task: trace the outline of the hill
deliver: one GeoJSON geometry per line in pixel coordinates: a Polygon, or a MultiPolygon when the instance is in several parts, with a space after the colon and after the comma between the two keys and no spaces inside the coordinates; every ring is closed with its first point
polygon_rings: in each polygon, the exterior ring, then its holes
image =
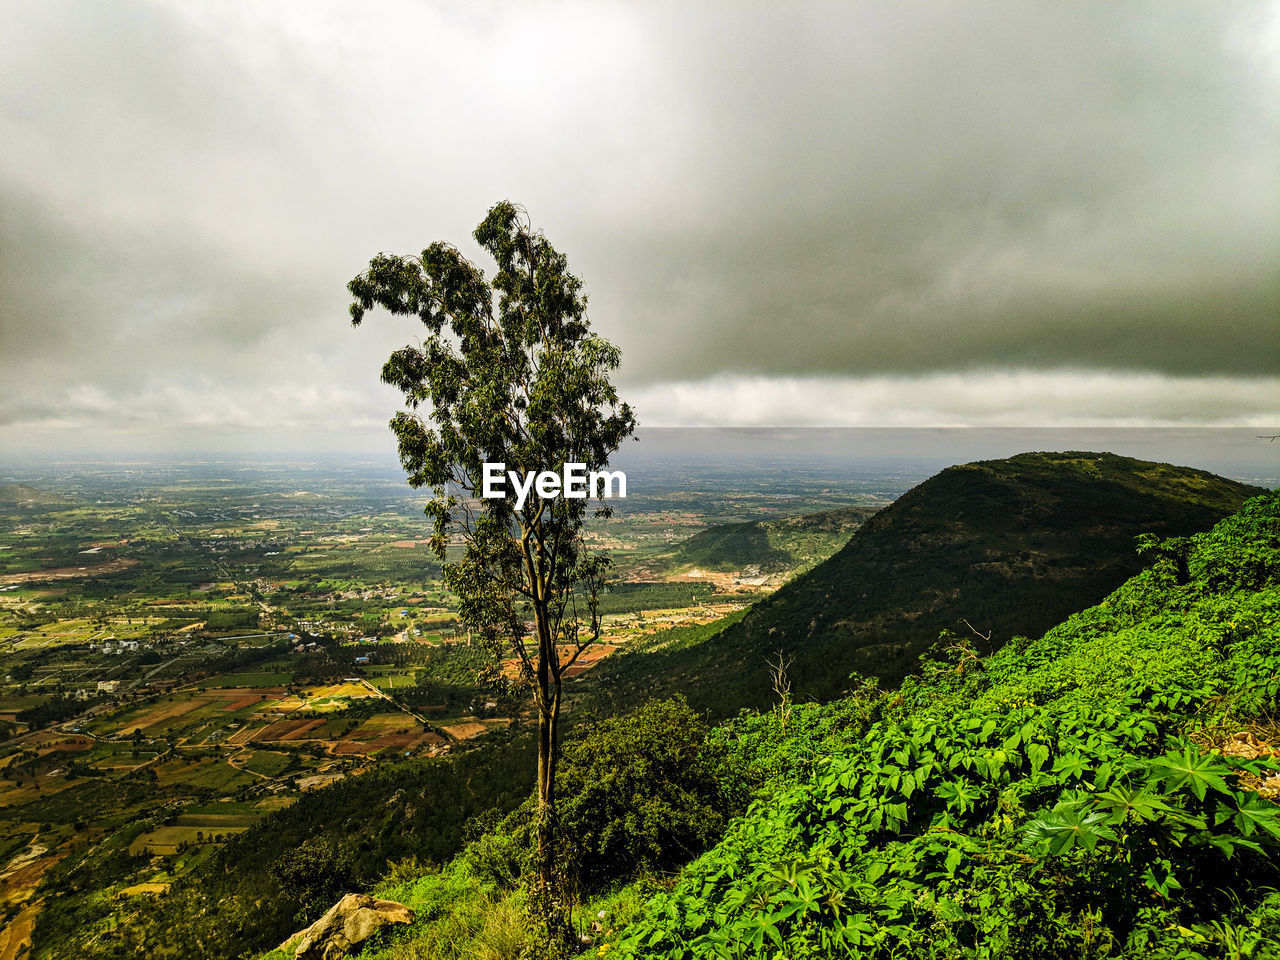
{"type": "Polygon", "coordinates": [[[948,468],[915,488],[860,526],[842,549],[717,631],[704,630],[672,642],[612,657],[595,671],[586,685],[603,710],[612,711],[654,695],[684,692],[694,705],[726,715],[773,698],[766,660],[782,650],[797,699],[830,699],[848,688],[852,671],[896,684],[945,629],[965,634],[986,654],[1017,635],[1034,635],[1097,600],[1141,569],[1134,538],[1146,532],[1165,538],[1203,531],[1261,490],[1202,471],[1099,453],[1031,453],[948,468]]]}
{"type": "Polygon", "coordinates": [[[713,571],[756,571],[759,575],[791,570],[822,560],[834,553],[864,521],[875,513],[875,509],[864,507],[849,507],[780,518],[719,525],[700,532],[684,541],[672,552],[659,558],[671,570],[679,571],[694,568],[713,571]]]}
{"type": "Polygon", "coordinates": [[[26,507],[64,504],[68,502],[65,498],[57,494],[41,490],[23,483],[0,484],[0,505],[26,507]]]}
{"type": "Polygon", "coordinates": [[[1280,623],[1280,495],[1269,494],[1167,556],[1105,599],[1023,647],[1011,645],[988,659],[937,663],[882,702],[879,721],[834,738],[805,781],[783,788],[731,825],[722,842],[686,869],[672,892],[652,898],[639,919],[599,952],[626,958],[813,956],[1084,957],[1278,957],[1280,937],[1280,754],[1267,746],[1280,698],[1280,656],[1273,640],[1280,623]]]}
{"type": "MultiPolygon", "coordinates": [[[[587,767],[565,778],[562,824],[594,857],[582,867],[613,866],[611,877],[583,880],[579,933],[590,955],[631,960],[810,957],[1126,958],[1280,958],[1280,732],[1275,723],[1280,696],[1280,492],[1254,498],[1207,533],[1156,544],[1142,571],[1096,605],[1065,620],[1036,640],[1011,643],[985,659],[960,642],[890,692],[865,682],[851,698],[745,713],[707,733],[686,707],[656,704],[596,726],[589,739],[566,747],[566,762],[587,767]],[[686,864],[676,878],[661,860],[675,854],[686,864]],[[714,767],[714,778],[696,777],[698,765],[714,767]],[[620,854],[644,851],[647,863],[620,854]]],[[[524,890],[530,840],[525,816],[497,822],[445,867],[391,874],[372,892],[413,907],[418,918],[362,950],[365,960],[536,954],[539,943],[524,890]]],[[[276,950],[263,960],[291,959],[293,950],[276,950]]]]}

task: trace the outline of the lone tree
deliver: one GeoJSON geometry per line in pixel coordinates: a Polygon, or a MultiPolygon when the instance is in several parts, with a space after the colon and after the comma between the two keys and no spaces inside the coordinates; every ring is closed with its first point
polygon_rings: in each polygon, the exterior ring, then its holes
{"type": "Polygon", "coordinates": [[[382,368],[382,380],[402,390],[408,407],[390,420],[410,486],[433,489],[426,513],[435,522],[430,546],[442,563],[445,583],[458,596],[461,619],[497,657],[514,653],[538,711],[537,823],[538,888],[549,916],[558,915],[556,769],[559,748],[557,730],[565,672],[600,635],[598,600],[611,561],[587,549],[583,535],[589,500],[530,496],[518,507],[514,497],[483,499],[483,463],[499,463],[526,475],[578,463],[599,471],[636,426],[633,411],[621,401],[609,377],[621,360],[617,348],[591,332],[581,281],[567,270],[567,263],[515,204],[503,201],[491,208],[473,237],[498,265],[492,282],[451,244],[434,242],[416,258],[380,254],[349,285],[353,326],[373,307],[420,318],[429,333],[424,343],[396,350],[382,368]]]}

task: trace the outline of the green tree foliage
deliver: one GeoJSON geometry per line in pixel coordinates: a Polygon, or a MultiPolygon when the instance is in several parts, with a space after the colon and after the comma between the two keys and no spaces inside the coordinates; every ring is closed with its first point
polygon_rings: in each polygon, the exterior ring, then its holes
{"type": "Polygon", "coordinates": [[[34,672],[34,664],[27,662],[13,664],[9,669],[9,676],[15,682],[24,682],[30,679],[34,672]]]}
{"type": "Polygon", "coordinates": [[[728,814],[732,812],[724,781],[725,748],[709,739],[707,724],[680,698],[653,702],[630,715],[608,719],[588,727],[566,747],[560,788],[563,799],[560,815],[582,884],[593,890],[641,872],[668,870],[689,861],[722,833],[728,814]]]}
{"type": "Polygon", "coordinates": [[[87,710],[105,698],[95,694],[91,699],[81,700],[65,695],[52,698],[34,706],[23,709],[16,714],[16,720],[29,724],[31,728],[38,729],[73,717],[87,710]]]}
{"type": "MultiPolygon", "coordinates": [[[[564,879],[587,895],[646,872],[672,870],[699,854],[722,833],[728,817],[742,809],[735,802],[734,774],[727,763],[728,749],[682,698],[651,702],[630,713],[582,725],[565,744],[558,787],[564,879]]],[[[510,886],[536,867],[533,799],[505,819],[487,818],[464,857],[476,876],[510,886]]]]}
{"type": "Polygon", "coordinates": [[[214,610],[205,617],[206,627],[210,630],[257,629],[259,625],[261,614],[259,610],[250,608],[235,608],[224,610],[214,610]]]}
{"type": "Polygon", "coordinates": [[[298,846],[287,850],[270,864],[269,871],[285,895],[300,904],[299,920],[306,922],[316,919],[351,888],[354,877],[353,855],[333,838],[328,836],[309,839],[298,846]]]}
{"type": "Polygon", "coordinates": [[[636,426],[631,409],[620,401],[609,375],[621,362],[617,348],[591,332],[581,281],[567,270],[567,262],[514,204],[502,201],[492,208],[473,236],[498,265],[492,282],[451,244],[434,242],[415,258],[380,254],[349,285],[353,325],[377,305],[396,315],[417,317],[428,331],[425,343],[396,350],[384,366],[381,379],[403,392],[408,408],[390,421],[410,484],[434,492],[426,511],[435,523],[431,547],[442,563],[445,582],[458,597],[461,619],[498,655],[514,650],[539,716],[537,787],[539,880],[544,896],[554,901],[558,732],[563,676],[600,632],[598,597],[609,565],[606,556],[590,553],[581,534],[587,514],[587,499],[529,497],[519,508],[514,497],[480,500],[478,511],[466,505],[483,491],[483,463],[497,463],[526,475],[575,463],[599,471],[636,426]],[[451,560],[446,550],[453,534],[466,543],[461,558],[451,560]]]}

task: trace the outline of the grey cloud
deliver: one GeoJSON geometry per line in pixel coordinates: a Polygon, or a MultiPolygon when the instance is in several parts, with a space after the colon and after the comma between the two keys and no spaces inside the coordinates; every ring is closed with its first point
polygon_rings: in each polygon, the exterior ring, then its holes
{"type": "MultiPolygon", "coordinates": [[[[73,386],[98,389],[101,403],[76,417],[162,424],[207,410],[241,424],[244,394],[268,395],[282,422],[311,423],[395,405],[376,379],[381,357],[417,332],[385,321],[347,328],[343,285],[377,250],[413,251],[438,238],[462,245],[488,205],[504,196],[522,202],[587,282],[595,324],[624,349],[623,383],[658,397],[663,385],[752,374],[776,385],[797,377],[984,377],[988,371],[1108,370],[1115,376],[1254,378],[1273,373],[1280,313],[1280,12],[1265,3],[890,3],[704,6],[661,4],[427,6],[389,1],[356,10],[343,4],[5,3],[0,65],[0,370],[9,421],[54,423],[73,386]],[[166,391],[192,388],[203,400],[165,405],[166,391]]],[[[1072,399],[1044,387],[1050,414],[1070,418],[1072,399]]],[[[1258,415],[1253,393],[1236,415],[1258,415]]]]}
{"type": "Polygon", "coordinates": [[[692,96],[701,98],[709,154],[723,160],[702,177],[701,229],[673,236],[656,227],[640,240],[645,271],[630,271],[618,301],[645,313],[647,332],[634,349],[656,366],[663,344],[679,340],[678,369],[693,376],[713,356],[725,370],[864,372],[998,364],[1044,367],[1081,364],[1187,373],[1265,371],[1280,328],[1280,131],[1276,63],[1237,49],[1246,24],[1264,19],[1261,6],[954,4],[823,12],[802,37],[771,46],[760,31],[717,47],[707,35],[688,37],[692,96]]]}
{"type": "Polygon", "coordinates": [[[916,376],[830,377],[777,377],[727,376],[687,382],[668,382],[634,390],[633,398],[645,427],[662,427],[686,425],[745,427],[799,425],[934,427],[1037,425],[1067,427],[1097,426],[1252,425],[1263,428],[1280,421],[1280,377],[1171,377],[1153,374],[1077,370],[1021,372],[984,370],[971,373],[938,373],[916,376]]]}

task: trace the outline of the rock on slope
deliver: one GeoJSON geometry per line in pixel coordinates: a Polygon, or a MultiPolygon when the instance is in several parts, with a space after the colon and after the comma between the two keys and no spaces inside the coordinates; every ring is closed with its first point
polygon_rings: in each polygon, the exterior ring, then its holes
{"type": "Polygon", "coordinates": [[[393,924],[407,924],[414,920],[414,912],[402,904],[361,894],[348,894],[326,912],[318,921],[280,946],[279,950],[299,960],[340,960],[383,928],[393,924]]]}

